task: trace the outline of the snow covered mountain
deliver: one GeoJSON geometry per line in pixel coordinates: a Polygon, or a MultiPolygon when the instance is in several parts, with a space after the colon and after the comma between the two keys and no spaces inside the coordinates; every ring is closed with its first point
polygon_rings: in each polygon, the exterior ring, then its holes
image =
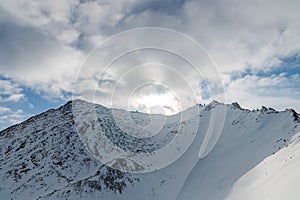
{"type": "Polygon", "coordinates": [[[197,105],[174,116],[152,115],[109,108],[79,100],[69,102],[60,108],[50,110],[4,130],[0,132],[0,199],[78,199],[131,200],[135,199],[152,200],[196,200],[203,199],[207,200],[264,199],[281,199],[287,196],[289,200],[300,199],[300,191],[295,189],[300,182],[300,171],[297,167],[300,161],[299,155],[300,151],[299,138],[300,125],[297,113],[291,109],[280,112],[267,108],[252,111],[242,108],[236,103],[228,105],[219,103],[215,101],[205,106],[197,105]]]}

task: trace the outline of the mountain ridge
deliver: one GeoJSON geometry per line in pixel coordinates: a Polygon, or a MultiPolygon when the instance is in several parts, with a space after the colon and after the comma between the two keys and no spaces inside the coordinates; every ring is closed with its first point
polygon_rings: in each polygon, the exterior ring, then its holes
{"type": "MultiPolygon", "coordinates": [[[[104,165],[97,159],[94,148],[99,148],[99,145],[95,147],[85,140],[82,136],[86,133],[93,134],[93,124],[89,116],[93,116],[93,108],[100,114],[101,123],[111,128],[111,123],[107,118],[112,109],[99,105],[80,100],[70,101],[56,109],[52,109],[33,117],[21,123],[8,128],[0,132],[1,180],[6,186],[2,191],[9,191],[13,199],[83,199],[97,199],[100,195],[102,199],[119,200],[136,198],[173,200],[177,199],[196,199],[200,195],[206,195],[204,199],[223,199],[230,187],[233,177],[240,177],[259,163],[265,158],[272,155],[288,144],[294,133],[299,129],[298,122],[292,110],[278,111],[271,109],[250,110],[241,108],[236,104],[224,104],[215,101],[205,106],[196,105],[184,111],[185,118],[181,119],[183,134],[188,134],[194,120],[199,120],[199,128],[193,142],[174,163],[152,172],[137,174],[126,173],[104,165]],[[202,175],[199,171],[208,165],[210,170],[219,165],[218,160],[225,156],[229,161],[236,155],[239,159],[243,160],[240,154],[231,152],[234,150],[244,152],[243,156],[251,158],[255,154],[246,149],[252,149],[256,154],[261,153],[261,155],[253,160],[245,162],[237,172],[229,172],[233,176],[228,178],[229,183],[219,191],[218,186],[212,180],[217,180],[217,176],[206,170],[207,175],[213,178],[206,181],[210,189],[204,190],[195,189],[190,191],[196,185],[201,185],[198,181],[202,175]],[[198,154],[199,146],[204,137],[211,119],[212,112],[221,108],[226,108],[226,119],[223,132],[212,151],[206,157],[199,160],[198,154]],[[86,117],[86,121],[78,125],[74,120],[73,103],[81,106],[78,111],[82,116],[86,117]],[[167,190],[179,190],[171,195],[167,190]],[[189,110],[197,107],[196,113],[189,110]],[[181,169],[181,174],[176,173],[177,169],[181,169]],[[212,196],[213,192],[219,196],[212,196]],[[211,193],[212,187],[216,190],[211,193]],[[78,134],[78,130],[84,130],[78,134]],[[197,181],[192,177],[198,177],[197,181]],[[92,148],[87,148],[89,144],[92,148]]],[[[174,116],[169,116],[165,129],[167,136],[173,137],[168,126],[176,128],[178,119],[174,116]]],[[[125,112],[123,113],[131,113],[137,118],[137,122],[143,124],[146,120],[145,113],[125,112]]],[[[164,143],[157,143],[155,150],[159,150],[164,143]]],[[[220,171],[219,177],[225,176],[220,171]]],[[[129,161],[127,166],[132,166],[129,161]]],[[[226,165],[230,166],[227,160],[226,165]]]]}
{"type": "MultiPolygon", "coordinates": [[[[83,102],[97,105],[105,107],[109,109],[117,109],[124,110],[126,109],[115,108],[111,108],[104,106],[100,104],[95,103],[80,99],[73,99],[75,100],[70,100],[65,103],[61,105],[56,108],[51,108],[36,115],[31,116],[27,119],[26,119],[19,123],[17,123],[1,130],[0,129],[0,133],[6,130],[6,129],[10,129],[18,125],[27,121],[32,120],[48,112],[55,111],[53,110],[59,109],[73,103],[74,102],[83,102]]],[[[193,106],[199,105],[197,106],[204,107],[215,103],[220,104],[227,105],[231,105],[242,110],[254,111],[258,111],[265,110],[265,109],[274,111],[279,112],[284,112],[288,110],[289,110],[297,115],[300,115],[292,108],[287,108],[284,110],[277,110],[270,107],[265,107],[263,104],[259,110],[259,108],[251,109],[241,107],[238,102],[226,103],[220,102],[216,100],[212,100],[211,102],[207,104],[204,104],[198,103],[193,106]]],[[[125,111],[132,112],[136,112],[146,114],[148,115],[149,113],[146,113],[138,111],[133,111],[127,110],[125,111]]],[[[150,113],[152,115],[158,115],[156,114],[152,114],[150,113]]],[[[190,108],[193,107],[192,105],[190,108]]],[[[189,109],[188,107],[186,110],[189,109]]],[[[162,115],[163,114],[158,114],[160,115],[162,115]]]]}

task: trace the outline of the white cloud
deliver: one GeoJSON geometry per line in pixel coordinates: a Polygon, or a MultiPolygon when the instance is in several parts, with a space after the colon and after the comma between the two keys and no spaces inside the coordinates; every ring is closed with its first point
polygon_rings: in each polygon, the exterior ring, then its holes
{"type": "Polygon", "coordinates": [[[0,79],[0,130],[12,124],[14,124],[23,121],[26,116],[26,114],[20,109],[17,110],[10,105],[14,105],[16,103],[20,103],[21,100],[25,100],[26,98],[24,94],[22,89],[19,84],[15,83],[12,81],[7,79],[7,80],[0,79]]]}
{"type": "Polygon", "coordinates": [[[64,43],[69,44],[78,38],[79,34],[76,30],[71,27],[70,21],[72,17],[73,11],[78,3],[78,0],[67,0],[56,2],[51,1],[47,0],[40,1],[32,0],[33,1],[21,0],[14,1],[6,0],[1,0],[0,4],[1,3],[4,8],[14,15],[19,17],[19,20],[22,20],[24,23],[33,25],[34,27],[52,35],[55,39],[56,38],[64,43]]]}
{"type": "MultiPolygon", "coordinates": [[[[88,1],[70,0],[55,2],[48,0],[39,1],[11,0],[1,0],[3,11],[0,20],[1,43],[0,52],[0,70],[7,76],[37,91],[46,98],[65,98],[64,92],[72,92],[72,84],[75,80],[77,69],[86,54],[97,44],[113,34],[131,28],[147,26],[160,26],[177,30],[187,34],[194,38],[207,49],[209,53],[218,66],[226,88],[227,101],[242,101],[242,105],[249,107],[255,107],[266,104],[279,108],[290,106],[300,107],[295,94],[299,93],[299,88],[292,87],[289,79],[284,76],[262,78],[255,76],[247,76],[235,80],[233,74],[246,71],[272,70],[282,63],[281,58],[292,56],[300,52],[299,34],[300,36],[299,10],[300,2],[291,0],[285,1],[274,0],[258,1],[239,1],[235,0],[223,1],[199,1],[195,0],[185,1],[140,1],[136,0],[118,1],[88,1]]],[[[95,75],[87,72],[87,76],[83,80],[82,87],[92,90],[84,95],[92,97],[94,87],[97,82],[95,75]]],[[[155,78],[165,80],[172,78],[166,69],[157,70],[155,78]]],[[[190,93],[183,89],[179,83],[172,83],[172,88],[185,97],[189,97],[190,93]]],[[[118,80],[122,71],[121,67],[111,72],[112,82],[118,80]]],[[[201,80],[187,75],[193,87],[197,87],[201,80]]],[[[121,87],[125,88],[131,88],[134,81],[129,79],[121,87]]],[[[139,73],[139,78],[143,80],[149,78],[149,73],[139,73]]],[[[22,98],[21,93],[15,93],[11,100],[22,98]]],[[[203,101],[201,88],[197,92],[197,98],[203,101]]],[[[107,91],[98,91],[104,100],[107,96],[107,91]]],[[[130,42],[120,44],[114,47],[134,45],[130,42]]],[[[173,41],[174,45],[180,47],[184,45],[173,41]]],[[[151,35],[151,37],[159,39],[160,35],[151,35]]],[[[186,69],[186,75],[194,71],[186,69]]],[[[299,83],[297,78],[293,78],[295,84],[299,83]]],[[[141,41],[145,36],[135,38],[141,41]]],[[[144,55],[142,62],[148,61],[144,55]]],[[[101,68],[101,62],[96,66],[101,68]]],[[[122,102],[122,97],[117,99],[122,102]]],[[[194,56],[197,57],[197,51],[194,56]]]]}
{"type": "MultiPolygon", "coordinates": [[[[63,92],[70,92],[72,89],[72,81],[75,80],[76,71],[82,58],[82,53],[79,51],[70,47],[60,43],[47,35],[27,25],[19,25],[20,21],[16,23],[14,18],[10,19],[4,18],[0,19],[0,40],[1,44],[0,49],[0,69],[3,75],[14,80],[15,82],[31,88],[42,94],[48,94],[44,97],[59,98],[63,98],[63,92]]],[[[21,97],[20,95],[13,95],[11,100],[15,100],[21,97]]]]}
{"type": "Polygon", "coordinates": [[[16,110],[13,110],[9,108],[4,107],[0,107],[0,131],[5,128],[12,124],[14,124],[22,122],[27,116],[24,112],[24,111],[20,109],[16,110]]]}
{"type": "Polygon", "coordinates": [[[232,102],[237,101],[246,108],[250,108],[252,109],[261,107],[263,105],[277,109],[282,110],[288,107],[294,108],[300,113],[300,103],[299,99],[300,93],[300,75],[295,75],[288,77],[284,76],[284,74],[277,76],[265,77],[261,77],[254,75],[252,76],[248,75],[233,81],[227,85],[226,90],[226,98],[227,102],[232,102]]]}
{"type": "Polygon", "coordinates": [[[6,113],[11,111],[11,109],[6,107],[0,107],[0,114],[6,113]]]}
{"type": "Polygon", "coordinates": [[[241,2],[234,0],[224,2],[216,1],[172,1],[166,0],[157,2],[132,0],[124,1],[89,1],[81,2],[77,0],[71,0],[54,3],[50,0],[38,1],[9,1],[3,0],[3,6],[15,14],[35,24],[37,28],[50,34],[59,41],[68,44],[76,41],[85,46],[94,45],[113,34],[129,28],[148,26],[160,26],[175,29],[189,34],[206,47],[223,72],[240,71],[248,67],[259,68],[271,67],[277,61],[276,56],[287,56],[300,50],[298,41],[300,26],[297,20],[300,16],[297,9],[300,5],[299,1],[286,1],[274,0],[241,2]]]}
{"type": "Polygon", "coordinates": [[[24,98],[24,93],[23,95],[22,90],[18,84],[14,83],[9,80],[1,80],[0,78],[0,102],[11,102],[9,101],[17,102],[22,99],[24,98]]]}

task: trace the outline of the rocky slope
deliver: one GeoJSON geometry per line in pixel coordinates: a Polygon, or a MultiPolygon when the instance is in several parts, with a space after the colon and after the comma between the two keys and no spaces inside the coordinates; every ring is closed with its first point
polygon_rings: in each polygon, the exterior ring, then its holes
{"type": "Polygon", "coordinates": [[[113,169],[104,166],[93,157],[86,149],[80,139],[74,126],[71,102],[55,110],[52,109],[44,113],[31,118],[24,122],[4,130],[0,134],[0,155],[1,186],[2,190],[9,191],[11,199],[45,199],[49,198],[62,199],[68,198],[71,192],[78,197],[86,193],[88,193],[94,196],[105,191],[113,193],[121,193],[127,184],[134,184],[137,180],[133,178],[129,175],[113,169]]]}
{"type": "Polygon", "coordinates": [[[176,115],[168,117],[157,115],[150,116],[140,113],[107,108],[79,100],[68,103],[57,109],[53,109],[29,119],[24,122],[8,128],[0,132],[0,193],[1,199],[105,199],[114,200],[150,199],[163,200],[186,199],[194,200],[203,199],[223,200],[230,194],[234,198],[232,187],[244,175],[268,157],[276,156],[277,152],[291,143],[292,139],[299,130],[298,114],[292,110],[288,110],[280,112],[267,108],[252,111],[240,108],[238,104],[227,105],[214,102],[205,106],[197,105],[176,115]],[[111,149],[107,142],[117,148],[111,149]],[[126,120],[128,116],[132,119],[130,123],[126,120]],[[207,137],[209,132],[214,133],[207,137]]]}

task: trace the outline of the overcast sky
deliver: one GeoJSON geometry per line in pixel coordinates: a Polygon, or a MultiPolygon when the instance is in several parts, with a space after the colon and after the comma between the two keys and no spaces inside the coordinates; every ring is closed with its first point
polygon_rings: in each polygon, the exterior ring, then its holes
{"type": "MultiPolygon", "coordinates": [[[[249,109],[260,108],[262,105],[280,110],[287,108],[293,108],[300,112],[300,11],[300,0],[266,0],[246,1],[228,0],[224,1],[204,0],[125,0],[121,1],[113,0],[94,1],[82,0],[63,0],[59,1],[47,0],[0,0],[0,129],[21,121],[33,115],[62,104],[72,98],[75,83],[76,97],[91,100],[97,99],[100,104],[132,109],[146,109],[138,101],[149,94],[164,94],[166,102],[164,109],[184,109],[197,102],[204,103],[217,99],[226,103],[239,102],[241,106],[249,109]],[[165,45],[170,49],[184,50],[191,59],[199,57],[203,60],[207,59],[203,65],[214,68],[212,72],[220,78],[224,90],[212,91],[216,88],[209,86],[211,76],[204,77],[210,72],[195,73],[192,67],[179,56],[166,51],[150,50],[145,49],[133,52],[113,63],[109,70],[104,70],[106,62],[120,47],[128,50],[136,48],[145,41],[165,45]],[[177,31],[179,34],[168,34],[163,31],[159,34],[150,31],[131,35],[130,41],[126,41],[127,37],[110,43],[105,50],[91,52],[99,44],[114,35],[130,29],[144,27],[160,27],[177,31]],[[179,37],[184,36],[201,45],[202,50],[195,50],[179,37]],[[174,108],[170,108],[171,103],[174,108]]],[[[143,100],[153,103],[152,98],[143,100]]]]}

